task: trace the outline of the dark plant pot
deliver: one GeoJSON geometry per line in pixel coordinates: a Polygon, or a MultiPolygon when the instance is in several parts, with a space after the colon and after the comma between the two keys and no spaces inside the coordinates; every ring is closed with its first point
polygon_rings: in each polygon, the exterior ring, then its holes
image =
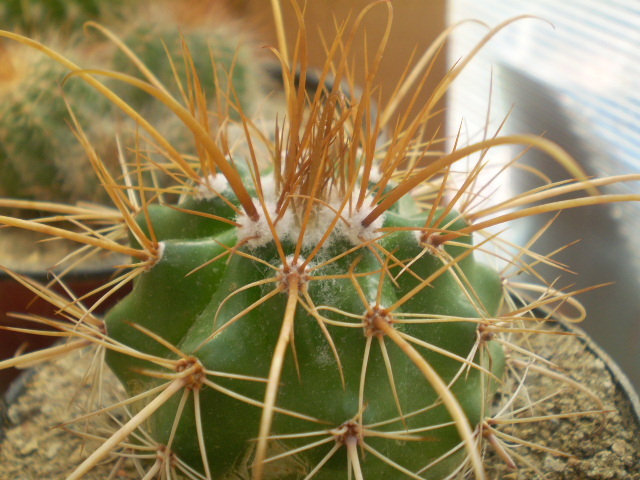
{"type": "MultiPolygon", "coordinates": [[[[41,330],[42,326],[22,319],[13,317],[11,313],[27,314],[49,318],[56,318],[56,308],[47,302],[39,298],[31,291],[4,272],[0,271],[0,327],[20,328],[24,329],[37,328],[41,330]]],[[[25,353],[51,346],[59,337],[38,335],[2,329],[0,333],[0,361],[14,356],[19,349],[23,348],[25,353]]],[[[94,269],[86,268],[65,277],[65,285],[78,297],[85,295],[102,285],[113,275],[113,269],[101,266],[94,269]]],[[[0,394],[6,391],[13,380],[20,374],[20,370],[12,368],[0,371],[0,394]]],[[[130,287],[126,286],[114,294],[98,308],[96,313],[101,313],[110,307],[129,291],[130,287]]],[[[42,273],[27,272],[22,274],[43,284],[47,284],[53,278],[42,273]]],[[[63,291],[59,285],[54,288],[57,292],[63,291]]],[[[89,297],[87,304],[95,297],[89,297]]]]}

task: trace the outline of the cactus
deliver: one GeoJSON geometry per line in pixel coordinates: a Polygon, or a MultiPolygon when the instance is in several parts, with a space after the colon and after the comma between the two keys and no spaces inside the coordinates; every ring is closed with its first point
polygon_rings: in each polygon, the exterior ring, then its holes
{"type": "MultiPolygon", "coordinates": [[[[132,116],[171,165],[145,164],[144,146],[133,145],[137,167],[124,181],[112,176],[91,146],[90,133],[77,124],[78,137],[118,211],[65,209],[70,221],[86,226],[82,231],[1,216],[1,223],[58,236],[133,258],[126,271],[103,287],[106,296],[132,282],[132,291],[101,319],[78,298],[71,302],[26,278],[14,276],[65,312],[65,320],[31,319],[59,329],[69,343],[0,363],[0,368],[31,363],[92,345],[125,387],[127,399],[96,414],[122,407],[130,415],[68,478],[77,480],[113,452],[139,460],[137,449],[153,452],[148,463],[137,462],[147,479],[161,476],[215,479],[245,478],[264,479],[445,479],[472,472],[478,479],[485,478],[480,446],[495,449],[510,467],[516,464],[500,441],[500,426],[493,421],[492,402],[508,371],[522,367],[515,354],[538,360],[516,340],[533,334],[559,304],[577,305],[571,292],[512,284],[500,269],[482,260],[501,240],[486,229],[525,216],[598,203],[640,200],[638,195],[602,196],[557,200],[557,196],[620,181],[639,180],[634,176],[551,185],[494,207],[476,206],[476,181],[487,151],[495,146],[517,144],[542,149],[579,176],[580,170],[557,145],[533,135],[498,136],[436,155],[432,162],[423,162],[432,143],[421,134],[446,88],[440,88],[413,119],[406,114],[393,130],[388,122],[392,108],[374,108],[376,60],[362,89],[339,90],[349,79],[349,34],[328,46],[329,57],[315,93],[306,90],[305,37],[301,32],[293,58],[282,61],[288,115],[269,132],[253,133],[256,125],[242,114],[238,123],[246,133],[244,158],[225,136],[234,119],[228,119],[210,136],[205,104],[194,100],[186,109],[166,91],[106,71],[103,75],[136,85],[172,110],[191,132],[198,146],[198,162],[184,157],[141,115],[130,109],[95,77],[63,59],[58,60],[132,116]],[[451,194],[449,179],[452,166],[476,152],[482,157],[461,186],[451,194]],[[145,184],[141,172],[156,168],[171,172],[176,184],[167,189],[145,184]],[[113,224],[108,236],[89,227],[97,219],[113,224]],[[180,193],[178,202],[164,201],[167,192],[180,193]],[[530,291],[541,293],[529,302],[530,291]]],[[[529,244],[506,262],[529,271],[535,262],[554,262],[531,252],[529,244]]],[[[465,58],[441,83],[445,87],[470,60],[465,58]]],[[[4,32],[4,36],[34,46],[31,40],[4,32]]],[[[434,48],[419,62],[426,65],[434,48]]],[[[491,261],[508,255],[500,250],[491,261]]]]}
{"type": "MultiPolygon", "coordinates": [[[[132,137],[110,102],[79,78],[70,78],[62,85],[69,70],[34,50],[13,44],[5,44],[0,52],[5,70],[0,79],[0,197],[72,203],[80,201],[107,202],[108,198],[98,184],[83,149],[71,128],[72,120],[61,92],[69,99],[75,119],[88,133],[101,158],[114,169],[117,157],[116,138],[132,137]]],[[[229,33],[230,26],[205,24],[181,34],[175,24],[175,7],[159,15],[152,27],[119,23],[119,28],[127,30],[126,43],[159,81],[167,86],[178,99],[191,78],[197,76],[208,98],[215,98],[214,84],[225,85],[227,74],[233,74],[233,92],[225,86],[219,94],[242,97],[242,108],[248,112],[254,108],[262,88],[260,84],[260,63],[248,53],[248,47],[242,48],[239,33],[229,33]],[[183,53],[183,39],[193,51],[194,65],[187,65],[181,60],[183,53]]],[[[39,35],[50,45],[60,51],[63,40],[70,44],[64,53],[74,56],[87,67],[98,64],[131,75],[139,74],[134,64],[105,37],[82,44],[75,33],[64,39],[50,32],[50,25],[39,35]]],[[[129,85],[117,84],[111,87],[133,108],[142,112],[149,119],[163,118],[165,135],[181,150],[195,153],[189,141],[190,133],[177,119],[166,119],[166,111],[146,93],[129,85]]],[[[92,15],[82,21],[97,17],[101,10],[98,3],[82,2],[66,7],[51,1],[48,7],[58,20],[76,10],[92,15]]],[[[144,4],[136,10],[131,7],[130,12],[146,12],[144,4]]],[[[36,11],[42,10],[35,6],[29,7],[36,11]]]]}
{"type": "Polygon", "coordinates": [[[6,45],[3,63],[9,73],[0,80],[0,196],[47,201],[63,201],[74,203],[79,200],[96,201],[104,198],[84,152],[70,127],[71,120],[65,100],[62,95],[63,90],[73,106],[77,120],[89,128],[94,134],[96,148],[106,157],[109,148],[105,136],[97,133],[108,131],[113,126],[108,124],[113,112],[113,105],[78,78],[71,78],[63,85],[68,70],[50,59],[44,58],[39,52],[14,45],[6,45]]]}
{"type": "MultiPolygon", "coordinates": [[[[265,77],[264,63],[255,52],[249,37],[231,21],[191,25],[187,23],[179,29],[175,26],[177,13],[154,12],[141,24],[127,25],[122,36],[122,43],[130,48],[135,57],[126,55],[124,51],[117,51],[112,59],[113,70],[146,80],[165,90],[185,104],[196,101],[197,92],[202,91],[202,98],[208,100],[211,112],[207,113],[211,123],[216,123],[227,117],[237,121],[240,117],[236,103],[245,115],[251,116],[265,97],[267,81],[265,77]],[[187,55],[190,61],[184,61],[187,55]]],[[[112,87],[129,105],[147,118],[162,118],[165,124],[158,129],[179,150],[185,154],[195,154],[190,131],[176,118],[166,116],[166,109],[145,92],[126,84],[117,84],[112,87]]]]}
{"type": "MultiPolygon", "coordinates": [[[[78,121],[93,132],[94,144],[104,158],[115,153],[113,111],[111,103],[84,82],[71,78],[64,82],[69,70],[32,49],[4,41],[0,47],[3,72],[0,76],[0,197],[75,203],[79,201],[104,201],[107,197],[101,190],[83,151],[69,126],[72,122],[65,99],[69,99],[78,121]],[[97,132],[108,132],[109,138],[97,132]]],[[[105,2],[94,0],[49,1],[33,0],[7,0],[0,3],[0,25],[33,36],[83,63],[89,67],[89,58],[99,64],[105,61],[101,47],[82,45],[79,33],[84,22],[102,17],[105,2]]],[[[109,16],[117,2],[110,2],[109,16]]]]}
{"type": "MultiPolygon", "coordinates": [[[[448,232],[465,227],[456,212],[436,214],[431,223],[425,211],[408,217],[404,211],[387,211],[384,220],[362,229],[357,218],[365,211],[344,212],[345,224],[331,224],[343,198],[331,200],[318,195],[312,205],[302,201],[297,210],[314,209],[307,221],[295,218],[291,204],[272,235],[261,211],[259,222],[244,216],[238,218],[239,228],[213,219],[186,229],[184,222],[162,220],[176,211],[166,206],[154,212],[152,224],[163,253],[157,264],[139,279],[132,293],[104,318],[108,337],[147,354],[181,360],[161,342],[150,342],[149,330],[181,351],[186,367],[246,376],[243,380],[194,376],[191,388],[200,389],[201,417],[212,421],[203,431],[206,456],[213,470],[226,471],[257,434],[261,411],[254,403],[262,400],[264,385],[250,379],[269,378],[269,386],[277,385],[279,413],[274,416],[272,435],[302,435],[277,442],[282,449],[295,449],[309,443],[311,431],[329,429],[322,437],[327,445],[301,454],[296,460],[315,466],[332,448],[334,441],[347,445],[327,464],[318,478],[340,478],[351,450],[364,439],[367,446],[383,453],[389,461],[415,472],[455,447],[461,441],[450,419],[463,411],[471,424],[477,425],[491,395],[492,376],[500,378],[504,365],[502,348],[490,342],[474,357],[471,353],[476,345],[478,326],[475,322],[393,325],[404,317],[425,318],[443,316],[472,319],[495,315],[503,299],[499,274],[468,256],[471,238],[467,236],[460,246],[446,247],[439,255],[458,259],[459,273],[441,272],[442,261],[432,254],[420,255],[426,244],[417,234],[435,225],[449,225],[448,232]],[[385,337],[389,327],[415,343],[430,344],[424,355],[438,386],[450,385],[450,394],[460,400],[420,412],[438,401],[438,392],[401,349],[385,337]],[[382,239],[374,232],[379,228],[399,229],[382,239]],[[405,428],[429,434],[387,433],[405,428]],[[295,337],[295,355],[283,349],[295,337]],[[460,377],[460,367],[468,363],[473,371],[460,377]],[[469,282],[465,287],[456,282],[461,276],[469,282]],[[412,258],[411,271],[400,272],[412,258]],[[239,252],[228,258],[228,248],[239,252]],[[469,291],[477,292],[477,298],[470,298],[469,291]],[[158,232],[157,223],[168,227],[158,232]],[[435,442],[426,449],[423,441],[435,442]],[[195,274],[186,274],[204,264],[195,274]],[[318,206],[325,201],[334,207],[318,206]]],[[[109,352],[106,361],[132,393],[158,387],[164,380],[155,380],[148,362],[134,362],[129,355],[109,352]]],[[[198,437],[191,435],[201,421],[193,412],[183,413],[173,452],[201,470],[198,437]]],[[[166,404],[152,420],[154,439],[167,444],[179,401],[166,404]]],[[[362,467],[364,478],[379,479],[394,475],[394,467],[372,456],[362,467]]],[[[229,206],[217,199],[200,202],[197,210],[209,215],[228,218],[229,206]]],[[[267,400],[263,413],[276,407],[267,400]]],[[[418,211],[412,201],[403,208],[418,211]]],[[[450,467],[439,466],[434,471],[446,472],[450,467]]],[[[461,459],[451,456],[448,464],[461,459]]],[[[275,204],[275,197],[263,201],[275,204]]]]}
{"type": "MultiPolygon", "coordinates": [[[[209,25],[187,27],[178,31],[171,16],[158,16],[155,22],[137,25],[123,36],[123,42],[133,48],[137,57],[171,93],[175,97],[179,98],[181,94],[180,88],[186,89],[194,69],[198,76],[199,82],[207,97],[212,100],[217,96],[213,85],[218,85],[222,94],[231,96],[237,95],[244,112],[250,114],[260,90],[259,62],[243,37],[242,31],[234,31],[233,27],[221,25],[213,30],[209,25]],[[188,50],[194,65],[188,65],[184,60],[185,48],[188,50]],[[229,75],[232,82],[227,82],[229,75]]],[[[136,89],[128,89],[124,98],[130,105],[138,110],[155,104],[150,96],[136,89]]],[[[113,63],[114,70],[140,76],[140,74],[128,58],[121,53],[115,56],[113,63]]]]}
{"type": "Polygon", "coordinates": [[[101,0],[5,0],[0,5],[0,18],[3,28],[10,27],[28,35],[37,35],[46,30],[53,28],[58,31],[73,32],[81,29],[85,22],[98,19],[106,15],[114,15],[114,10],[125,2],[121,0],[112,0],[108,2],[101,0]]]}

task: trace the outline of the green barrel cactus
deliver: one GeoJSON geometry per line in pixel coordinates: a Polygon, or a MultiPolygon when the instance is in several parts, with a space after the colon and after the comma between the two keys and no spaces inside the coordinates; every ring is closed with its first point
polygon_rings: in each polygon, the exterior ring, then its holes
{"type": "MultiPolygon", "coordinates": [[[[405,352],[385,335],[388,328],[419,345],[428,346],[422,356],[456,401],[471,425],[478,425],[504,367],[503,348],[490,341],[474,354],[478,336],[478,323],[470,321],[433,323],[425,319],[444,317],[470,319],[495,316],[502,302],[501,277],[470,254],[472,236],[434,255],[424,232],[437,223],[454,231],[466,225],[456,212],[438,212],[430,221],[428,212],[421,212],[413,200],[395,205],[367,229],[361,225],[363,211],[342,212],[346,219],[334,222],[340,199],[334,199],[334,206],[310,206],[309,218],[295,219],[294,203],[289,205],[271,231],[263,214],[257,222],[241,214],[235,226],[216,218],[234,219],[227,203],[216,197],[179,208],[207,215],[195,222],[172,207],[158,207],[150,216],[139,219],[143,229],[154,231],[163,253],[154,267],[139,277],[132,292],[105,316],[108,337],[149,355],[179,360],[176,351],[149,337],[150,331],[183,353],[185,365],[197,365],[204,372],[220,372],[221,378],[194,377],[191,387],[200,389],[200,412],[184,411],[176,431],[172,430],[180,403],[178,399],[162,407],[150,422],[154,438],[165,445],[174,434],[174,450],[178,457],[204,472],[197,437],[192,434],[201,424],[210,472],[227,473],[259,437],[265,384],[254,379],[269,379],[269,387],[277,384],[272,434],[277,451],[290,452],[322,439],[322,445],[295,455],[296,463],[315,466],[342,444],[314,478],[347,478],[350,447],[363,444],[381,455],[370,454],[360,467],[366,479],[401,478],[402,468],[416,473],[441,457],[445,458],[428,470],[431,478],[448,475],[466,454],[463,448],[452,454],[461,441],[447,404],[405,352]],[[456,268],[442,269],[444,257],[455,259],[456,268]],[[274,358],[282,361],[281,371],[274,377],[274,358]],[[380,238],[379,229],[391,231],[380,238]]],[[[107,362],[132,395],[157,387],[165,381],[148,373],[152,365],[119,352],[108,352],[107,362]]],[[[294,459],[286,457],[279,463],[267,464],[267,470],[285,471],[294,459]]],[[[232,192],[219,191],[229,201],[232,192]]],[[[263,177],[263,187],[274,179],[263,177]]],[[[295,474],[273,478],[299,478],[295,474]]]]}
{"type": "MultiPolygon", "coordinates": [[[[116,209],[51,206],[57,225],[46,219],[27,221],[0,215],[0,223],[62,237],[93,248],[127,255],[132,262],[118,267],[121,275],[105,282],[100,299],[85,308],[83,297],[67,302],[46,287],[13,274],[29,288],[62,309],[64,320],[31,319],[59,330],[67,343],[0,363],[0,368],[25,365],[87,347],[115,373],[127,392],[121,402],[111,406],[99,404],[79,421],[122,410],[112,433],[82,434],[105,440],[67,478],[77,480],[114,454],[114,477],[128,457],[142,478],[340,480],[484,478],[483,449],[491,447],[510,469],[516,467],[508,447],[517,440],[500,430],[511,421],[559,420],[560,414],[539,415],[536,408],[513,407],[508,399],[497,413],[493,408],[495,394],[517,395],[530,368],[555,380],[564,376],[533,364],[541,359],[524,343],[563,304],[578,305],[571,294],[550,285],[525,287],[510,280],[492,263],[503,262],[529,273],[537,264],[554,262],[531,251],[533,241],[513,255],[489,228],[531,215],[605,202],[640,200],[639,195],[597,195],[556,201],[556,197],[617,182],[638,180],[638,175],[552,184],[493,206],[484,204],[488,189],[478,180],[490,148],[508,145],[540,148],[580,177],[580,169],[558,146],[542,138],[524,135],[496,136],[446,151],[425,133],[447,88],[471,58],[458,62],[425,104],[391,121],[400,97],[387,107],[376,105],[375,75],[385,42],[367,65],[368,77],[360,89],[351,83],[352,32],[345,27],[327,47],[328,63],[313,82],[306,62],[304,25],[290,59],[283,38],[279,48],[286,105],[266,110],[287,112],[266,123],[243,114],[242,98],[216,96],[221,103],[232,102],[239,116],[209,121],[210,105],[193,97],[186,101],[165,88],[111,72],[88,71],[32,40],[5,31],[0,34],[48,54],[129,115],[144,132],[125,151],[125,176],[112,174],[91,145],[90,131],[77,122],[77,135],[116,209]],[[159,127],[165,120],[144,116],[110,89],[112,79],[139,88],[183,123],[196,144],[197,156],[185,155],[159,127]],[[457,187],[449,180],[459,161],[478,153],[480,157],[457,187]],[[101,318],[94,312],[111,294],[131,284],[131,291],[101,318]],[[167,173],[172,185],[147,184],[146,172],[167,173]],[[516,376],[519,387],[504,381],[509,372],[516,376]],[[151,160],[150,151],[161,154],[162,162],[151,160]],[[66,214],[71,227],[57,226],[66,214]]],[[[421,73],[412,72],[396,92],[401,97],[421,73]]],[[[192,75],[186,86],[203,99],[200,82],[192,75]]],[[[186,65],[200,63],[201,49],[186,55],[186,65]]],[[[432,48],[416,64],[427,66],[438,48],[432,48]]]]}

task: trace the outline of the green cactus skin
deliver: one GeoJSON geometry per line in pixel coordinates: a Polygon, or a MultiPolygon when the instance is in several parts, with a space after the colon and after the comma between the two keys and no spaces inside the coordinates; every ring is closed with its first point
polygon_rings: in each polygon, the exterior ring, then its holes
{"type": "Polygon", "coordinates": [[[108,149],[107,144],[113,145],[111,139],[105,142],[108,130],[104,125],[112,119],[113,106],[84,82],[76,78],[71,78],[62,86],[68,70],[37,52],[12,45],[7,45],[8,58],[15,62],[15,76],[2,81],[0,87],[0,197],[5,197],[74,203],[80,200],[97,201],[106,197],[101,190],[83,149],[72,130],[72,120],[62,94],[63,90],[70,100],[74,114],[80,125],[95,133],[96,147],[103,155],[108,149]]]}
{"type": "MultiPolygon", "coordinates": [[[[239,229],[222,222],[156,205],[153,213],[139,220],[144,227],[150,217],[157,237],[164,246],[162,260],[138,279],[131,294],[109,312],[105,320],[108,337],[156,357],[177,358],[170,350],[131,325],[132,320],[198,360],[207,370],[267,378],[287,303],[287,293],[273,293],[276,282],[242,290],[243,286],[274,277],[274,270],[245,255],[224,256],[191,274],[187,274],[238,243],[239,229]],[[201,345],[213,332],[257,301],[258,305],[213,338],[201,345]],[[194,217],[191,224],[178,218],[194,217]]],[[[298,305],[295,318],[295,348],[299,375],[291,353],[285,359],[276,406],[328,422],[329,428],[336,428],[358,416],[360,379],[368,336],[365,329],[327,326],[341,361],[345,385],[343,389],[338,367],[324,332],[315,318],[298,305]]],[[[392,305],[420,282],[398,265],[389,269],[397,284],[380,277],[380,258],[366,248],[359,248],[310,274],[307,291],[316,306],[330,306],[348,314],[325,312],[326,318],[358,325],[367,311],[350,278],[343,278],[353,266],[361,291],[375,303],[381,281],[381,307],[392,305]],[[336,279],[314,280],[313,276],[342,276],[336,279]]],[[[261,409],[204,386],[200,394],[207,457],[215,479],[235,468],[257,436],[261,409]]],[[[444,273],[402,305],[402,312],[477,318],[479,310],[491,317],[501,305],[502,292],[500,275],[468,255],[458,266],[478,296],[479,305],[473,305],[450,272],[444,273]]],[[[367,443],[396,463],[416,472],[460,444],[460,437],[452,425],[427,432],[428,441],[401,441],[370,437],[367,443]]],[[[364,426],[394,420],[380,430],[403,431],[385,362],[374,334],[366,375],[363,420],[364,426]]],[[[403,415],[432,405],[439,397],[410,359],[389,341],[385,340],[403,415]]],[[[465,358],[477,342],[477,324],[464,322],[397,325],[397,330],[465,358]]],[[[442,266],[442,260],[424,252],[415,232],[401,229],[375,242],[403,262],[412,260],[411,271],[425,279],[442,266]]],[[[486,374],[473,368],[450,386],[473,426],[479,423],[495,386],[486,374]]],[[[163,383],[139,371],[153,366],[120,353],[108,352],[107,362],[133,396],[163,383]]],[[[203,470],[192,405],[183,412],[174,442],[174,451],[184,462],[203,470]]],[[[159,409],[149,422],[155,439],[161,443],[168,441],[179,403],[179,395],[159,409]]],[[[443,405],[403,419],[409,429],[427,428],[452,421],[443,405]]],[[[328,427],[276,413],[272,434],[292,434],[324,429],[328,427]]],[[[214,380],[218,385],[259,402],[264,398],[264,383],[222,378],[214,380]]],[[[406,478],[393,467],[369,454],[361,465],[365,479],[406,478]]],[[[427,350],[424,357],[448,384],[461,369],[460,361],[427,350]]],[[[474,361],[500,377],[505,363],[500,345],[488,342],[486,351],[477,354],[474,361]]],[[[347,479],[347,454],[341,450],[313,478],[347,479]]],[[[241,246],[239,250],[276,267],[281,264],[274,242],[259,246],[241,246]]],[[[321,263],[355,247],[352,241],[336,232],[315,263],[321,263]]],[[[217,197],[210,200],[191,200],[183,207],[229,218],[229,207],[217,197]]],[[[386,214],[384,226],[423,228],[427,218],[426,212],[409,218],[391,210],[386,214]]],[[[428,478],[442,478],[456,469],[465,453],[463,449],[427,471],[428,478]]],[[[297,462],[314,467],[332,447],[333,443],[300,454],[297,462]]],[[[290,450],[311,442],[307,439],[284,440],[278,447],[290,450]]],[[[450,231],[465,226],[451,212],[443,222],[453,221],[450,231]]],[[[453,258],[466,252],[465,246],[445,247],[453,258]]],[[[293,256],[296,241],[283,241],[285,253],[293,256]]],[[[303,258],[313,247],[307,246],[300,254],[303,258]]],[[[292,474],[281,478],[303,478],[292,474]]],[[[463,240],[470,245],[471,236],[463,240]]]]}

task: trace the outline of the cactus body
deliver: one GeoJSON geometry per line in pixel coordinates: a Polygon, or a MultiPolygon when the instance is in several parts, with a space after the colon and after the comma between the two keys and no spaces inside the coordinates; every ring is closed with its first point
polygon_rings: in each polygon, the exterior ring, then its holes
{"type": "MultiPolygon", "coordinates": [[[[320,429],[336,429],[357,419],[362,408],[361,426],[385,423],[381,431],[426,430],[411,440],[372,438],[367,443],[388,458],[411,471],[419,471],[461,442],[444,405],[437,405],[438,396],[412,361],[367,320],[397,302],[443,265],[440,260],[424,250],[415,231],[401,230],[375,242],[380,251],[391,251],[404,265],[413,260],[409,271],[402,272],[402,265],[391,266],[387,275],[395,277],[395,283],[381,275],[380,257],[336,229],[313,264],[329,263],[309,273],[305,294],[315,307],[332,307],[322,315],[349,326],[324,326],[299,304],[295,312],[295,354],[285,358],[276,407],[325,422],[320,425],[283,413],[275,414],[273,435],[299,434],[320,429]],[[377,342],[386,343],[387,362],[377,342]],[[362,393],[363,359],[368,358],[362,393]],[[328,338],[335,342],[339,367],[328,338]],[[390,381],[387,363],[391,366],[394,382],[390,381]]],[[[282,264],[274,242],[256,246],[238,244],[242,229],[199,216],[191,225],[175,220],[191,215],[160,206],[150,217],[164,249],[161,261],[138,280],[132,293],[108,314],[105,326],[110,337],[147,354],[175,358],[175,354],[128,323],[132,320],[199,360],[207,370],[267,379],[287,306],[287,291],[277,292],[276,269],[282,264]],[[217,260],[191,274],[187,274],[235,245],[249,257],[237,254],[217,260]],[[214,338],[208,338],[217,329],[222,329],[214,338]],[[260,285],[267,278],[275,281],[260,285]]],[[[200,395],[208,462],[217,479],[235,467],[257,437],[261,408],[205,385],[200,395]]],[[[392,313],[398,319],[403,313],[474,318],[481,312],[494,316],[503,298],[499,275],[469,256],[459,262],[460,270],[479,297],[470,300],[451,273],[443,273],[392,313]]],[[[429,350],[424,356],[447,384],[457,376],[451,388],[473,425],[479,423],[493,387],[486,374],[474,369],[460,376],[461,361],[429,350]]],[[[465,359],[477,341],[477,324],[470,322],[397,325],[397,330],[465,359]]],[[[157,386],[163,381],[135,372],[152,366],[111,351],[107,361],[133,395],[157,386]]],[[[174,449],[188,464],[202,466],[193,411],[182,414],[174,449]]],[[[153,436],[160,442],[168,442],[179,401],[178,397],[163,407],[152,420],[153,436]]],[[[260,403],[264,394],[264,383],[222,378],[217,385],[260,403]]],[[[361,466],[366,479],[400,478],[396,469],[371,454],[361,466]]],[[[504,362],[501,348],[489,342],[487,351],[478,353],[474,361],[500,377],[504,362]]],[[[424,228],[427,213],[407,217],[389,210],[383,227],[424,228]]],[[[317,478],[347,478],[346,451],[342,451],[329,461],[317,478]]],[[[296,464],[314,466],[320,462],[337,440],[298,455],[296,464]]],[[[229,207],[218,198],[189,204],[212,215],[229,217],[229,207]]],[[[429,470],[430,478],[445,476],[460,463],[463,450],[429,470]]],[[[310,440],[291,438],[274,442],[283,452],[302,446],[310,440]]],[[[291,458],[271,466],[273,476],[293,467],[291,458]]],[[[287,256],[294,255],[297,238],[287,238],[282,245],[287,256]]],[[[452,221],[455,229],[465,226],[452,212],[443,222],[452,221]]],[[[452,257],[463,254],[465,247],[446,247],[452,257]]],[[[303,259],[314,246],[310,243],[300,252],[303,259]]],[[[290,476],[273,478],[299,478],[294,471],[290,476]]],[[[139,220],[146,227],[146,217],[139,220]]]]}

